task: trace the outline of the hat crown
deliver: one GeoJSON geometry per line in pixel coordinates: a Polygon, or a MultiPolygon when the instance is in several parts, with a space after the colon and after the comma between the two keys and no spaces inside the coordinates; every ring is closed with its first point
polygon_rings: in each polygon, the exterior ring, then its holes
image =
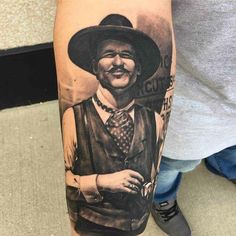
{"type": "Polygon", "coordinates": [[[111,14],[107,16],[100,22],[100,24],[98,25],[103,26],[122,26],[126,27],[133,28],[133,26],[131,22],[125,17],[121,15],[117,14],[111,14]]]}
{"type": "Polygon", "coordinates": [[[124,40],[132,45],[135,50],[137,58],[142,68],[142,72],[139,78],[140,81],[144,81],[154,75],[158,68],[160,63],[160,51],[157,45],[149,35],[137,29],[135,29],[129,19],[122,15],[118,14],[110,14],[101,21],[99,25],[89,27],[82,29],[73,35],[69,42],[68,49],[68,53],[70,58],[73,63],[86,71],[95,75],[92,61],[97,52],[97,47],[101,41],[108,39],[124,40]]]}

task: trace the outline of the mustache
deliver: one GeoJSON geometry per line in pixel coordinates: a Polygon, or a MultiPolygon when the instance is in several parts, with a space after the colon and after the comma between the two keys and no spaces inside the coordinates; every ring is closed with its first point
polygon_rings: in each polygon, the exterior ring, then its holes
{"type": "Polygon", "coordinates": [[[128,73],[131,71],[128,71],[128,70],[123,67],[125,66],[113,66],[112,68],[107,71],[107,72],[112,73],[117,72],[115,71],[120,70],[124,72],[124,73],[128,73]]]}

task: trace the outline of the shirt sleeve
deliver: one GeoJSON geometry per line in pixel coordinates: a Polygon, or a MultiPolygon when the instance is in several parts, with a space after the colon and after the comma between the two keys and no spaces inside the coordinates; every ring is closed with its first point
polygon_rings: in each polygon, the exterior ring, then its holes
{"type": "Polygon", "coordinates": [[[63,116],[62,123],[62,130],[63,142],[63,146],[65,165],[65,169],[67,170],[71,170],[74,164],[74,162],[76,158],[76,152],[77,144],[76,131],[75,124],[74,113],[72,108],[70,108],[66,110],[63,116]]]}
{"type": "Polygon", "coordinates": [[[74,175],[73,171],[73,167],[76,159],[79,158],[76,151],[77,147],[77,140],[75,120],[73,108],[68,108],[65,112],[63,116],[62,123],[63,148],[64,153],[65,167],[66,172],[67,172],[65,176],[67,185],[70,186],[78,188],[83,195],[85,199],[88,203],[94,203],[98,202],[102,200],[102,197],[98,191],[96,182],[97,174],[82,176],[78,175],[74,175]]]}

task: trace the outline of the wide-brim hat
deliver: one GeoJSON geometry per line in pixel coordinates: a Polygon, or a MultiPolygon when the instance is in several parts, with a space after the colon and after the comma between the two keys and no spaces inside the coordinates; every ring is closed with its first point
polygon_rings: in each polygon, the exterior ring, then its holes
{"type": "Polygon", "coordinates": [[[121,15],[117,14],[111,14],[106,17],[102,20],[98,26],[93,26],[85,28],[79,31],[73,35],[69,42],[68,49],[69,58],[70,58],[72,62],[81,68],[93,74],[92,61],[95,58],[98,44],[104,40],[109,39],[113,39],[122,40],[129,43],[134,47],[137,58],[141,66],[141,74],[139,78],[144,81],[152,76],[157,70],[159,66],[161,60],[160,51],[156,43],[146,34],[140,30],[134,29],[130,21],[125,17],[121,15]]]}

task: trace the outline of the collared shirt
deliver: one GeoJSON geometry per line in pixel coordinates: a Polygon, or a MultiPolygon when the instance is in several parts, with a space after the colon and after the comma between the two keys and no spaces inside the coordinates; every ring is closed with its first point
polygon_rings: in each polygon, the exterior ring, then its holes
{"type": "MultiPolygon", "coordinates": [[[[92,100],[96,110],[105,125],[106,122],[109,118],[111,114],[112,113],[107,112],[104,110],[99,106],[97,104],[93,98],[92,100]]],[[[101,102],[103,104],[110,108],[115,109],[113,110],[118,110],[117,108],[112,105],[106,98],[103,94],[101,90],[101,84],[98,89],[96,94],[98,98],[101,102]]],[[[134,105],[135,101],[134,98],[130,103],[123,108],[121,109],[119,109],[119,111],[128,111],[129,114],[133,121],[134,121],[134,109],[129,109],[134,105]]]]}
{"type": "MultiPolygon", "coordinates": [[[[73,167],[75,159],[80,157],[76,157],[77,139],[76,129],[75,124],[74,113],[73,108],[68,108],[65,112],[63,116],[62,128],[63,132],[64,156],[66,169],[69,170],[73,167]]],[[[102,200],[102,198],[97,188],[96,179],[97,174],[82,176],[75,175],[70,171],[66,171],[66,184],[74,187],[79,188],[88,203],[94,203],[98,202],[102,200]]],[[[93,104],[101,119],[104,124],[108,120],[111,115],[112,114],[104,110],[99,106],[97,104],[93,98],[92,100],[93,104]]],[[[102,93],[102,92],[99,86],[96,94],[98,98],[103,104],[112,109],[117,110],[106,98],[102,93]]],[[[159,114],[155,112],[155,116],[157,131],[157,140],[159,139],[160,131],[162,128],[163,122],[159,114]]],[[[129,109],[134,105],[135,101],[133,100],[126,106],[121,110],[127,110],[132,119],[134,120],[134,109],[129,109]]]]}

